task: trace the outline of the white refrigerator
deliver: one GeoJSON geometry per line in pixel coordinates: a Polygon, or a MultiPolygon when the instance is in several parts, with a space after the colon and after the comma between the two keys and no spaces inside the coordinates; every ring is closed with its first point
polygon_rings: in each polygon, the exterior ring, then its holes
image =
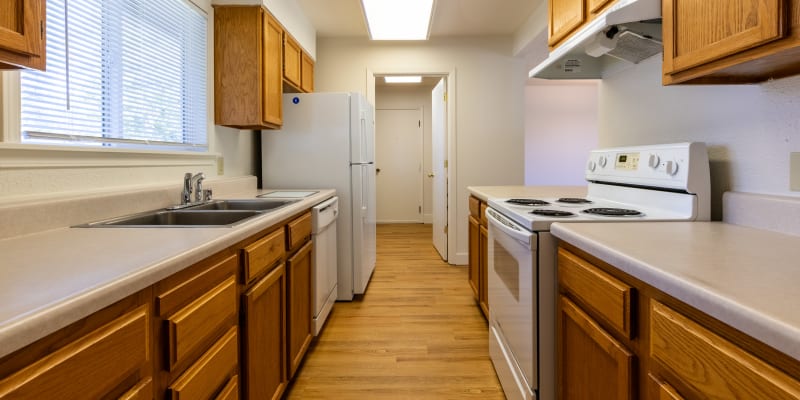
{"type": "Polygon", "coordinates": [[[336,188],[340,213],[337,224],[338,282],[338,300],[352,301],[354,295],[364,293],[375,266],[376,254],[375,208],[374,121],[372,106],[358,93],[312,93],[308,94],[283,94],[283,129],[273,131],[263,130],[261,135],[262,147],[262,188],[287,189],[336,188]]]}

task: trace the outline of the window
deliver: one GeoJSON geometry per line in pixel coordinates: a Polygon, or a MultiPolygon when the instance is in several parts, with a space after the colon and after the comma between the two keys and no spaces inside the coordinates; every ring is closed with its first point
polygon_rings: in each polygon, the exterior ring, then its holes
{"type": "Polygon", "coordinates": [[[26,143],[71,144],[157,149],[206,151],[207,147],[207,101],[206,97],[207,35],[207,17],[200,9],[184,0],[47,0],[47,72],[26,71],[21,74],[21,119],[22,141],[26,143]]]}

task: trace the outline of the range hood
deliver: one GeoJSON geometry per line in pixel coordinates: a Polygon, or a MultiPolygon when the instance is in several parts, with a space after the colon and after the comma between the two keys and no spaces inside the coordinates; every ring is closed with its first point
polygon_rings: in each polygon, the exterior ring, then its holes
{"type": "Polygon", "coordinates": [[[600,79],[607,73],[620,70],[662,52],[661,37],[661,0],[619,0],[571,36],[549,54],[547,58],[528,72],[530,78],[554,79],[600,79]]]}

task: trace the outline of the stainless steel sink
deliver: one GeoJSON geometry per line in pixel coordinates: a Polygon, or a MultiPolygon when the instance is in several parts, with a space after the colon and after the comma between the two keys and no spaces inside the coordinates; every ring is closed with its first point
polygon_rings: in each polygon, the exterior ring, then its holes
{"type": "Polygon", "coordinates": [[[286,200],[264,199],[236,199],[234,200],[215,200],[209,203],[188,207],[187,210],[241,210],[264,211],[268,211],[277,209],[298,201],[299,200],[286,200]]]}
{"type": "Polygon", "coordinates": [[[188,209],[186,210],[158,210],[89,223],[75,226],[92,228],[105,227],[209,227],[232,226],[239,224],[250,218],[264,214],[263,212],[244,210],[234,211],[204,210],[188,209]]]}

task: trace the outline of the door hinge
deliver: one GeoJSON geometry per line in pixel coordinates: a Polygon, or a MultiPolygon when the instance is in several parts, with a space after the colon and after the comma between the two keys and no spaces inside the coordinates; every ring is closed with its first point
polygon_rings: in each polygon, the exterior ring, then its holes
{"type": "Polygon", "coordinates": [[[421,121],[418,120],[418,127],[421,127],[421,121]]]}
{"type": "Polygon", "coordinates": [[[444,233],[447,234],[448,232],[448,225],[445,225],[443,229],[444,233]]]}
{"type": "Polygon", "coordinates": [[[444,168],[448,168],[448,160],[444,160],[444,168]]]}
{"type": "Polygon", "coordinates": [[[421,206],[418,206],[418,213],[422,214],[421,213],[421,206]]]}

